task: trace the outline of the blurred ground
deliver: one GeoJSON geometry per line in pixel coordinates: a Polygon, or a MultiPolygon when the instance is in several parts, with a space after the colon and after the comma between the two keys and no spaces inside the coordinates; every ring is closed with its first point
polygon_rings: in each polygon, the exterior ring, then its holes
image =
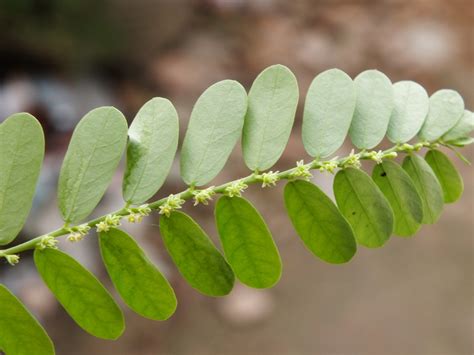
{"type": "MultiPolygon", "coordinates": [[[[194,101],[206,87],[218,80],[234,77],[248,87],[262,68],[278,62],[289,66],[298,77],[302,100],[313,77],[326,68],[339,67],[353,76],[368,68],[378,68],[394,81],[410,79],[420,82],[430,93],[441,88],[454,88],[464,96],[467,108],[474,109],[474,3],[470,0],[401,0],[383,1],[293,0],[133,0],[69,1],[53,0],[1,0],[0,5],[0,121],[13,112],[28,110],[40,118],[47,133],[47,156],[33,212],[21,238],[26,239],[60,226],[55,204],[56,176],[73,127],[79,118],[94,106],[114,104],[131,119],[140,106],[152,96],[164,96],[174,101],[180,115],[182,134],[194,101]]],[[[79,329],[57,305],[38,278],[30,260],[26,258],[15,269],[0,264],[0,281],[11,287],[40,318],[56,344],[59,355],[105,354],[124,355],[311,355],[379,355],[466,355],[474,353],[473,216],[474,187],[473,169],[457,161],[467,188],[461,201],[447,206],[439,223],[426,227],[413,239],[392,238],[382,249],[372,250],[361,248],[352,262],[343,266],[328,265],[312,257],[303,247],[284,212],[280,187],[273,193],[252,188],[247,195],[263,213],[281,251],[284,264],[283,280],[272,290],[254,291],[239,285],[227,299],[212,299],[199,295],[182,281],[162,249],[154,220],[130,229],[174,284],[181,305],[171,320],[161,323],[145,320],[127,311],[127,329],[123,337],[114,343],[92,338],[79,329]]],[[[97,254],[96,241],[92,237],[77,246],[61,245],[107,282],[97,254]]],[[[277,168],[283,169],[305,156],[300,137],[301,108],[287,149],[277,168]]],[[[118,175],[96,214],[112,210],[121,204],[120,179],[118,175]]],[[[216,183],[246,174],[238,148],[216,183]]],[[[187,210],[214,236],[212,206],[187,210]]],[[[177,164],[159,196],[175,192],[183,188],[177,164]]],[[[331,176],[316,175],[314,181],[331,194],[331,176]]],[[[473,161],[472,147],[464,152],[473,161]]]]}

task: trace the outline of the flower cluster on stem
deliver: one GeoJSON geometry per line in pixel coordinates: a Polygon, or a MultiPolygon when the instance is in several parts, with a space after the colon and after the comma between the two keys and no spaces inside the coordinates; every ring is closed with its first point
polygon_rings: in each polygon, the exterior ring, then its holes
{"type": "Polygon", "coordinates": [[[164,215],[168,218],[172,212],[178,209],[181,209],[181,207],[185,202],[186,201],[182,199],[179,194],[177,195],[176,195],[170,194],[167,199],[163,205],[159,206],[159,214],[164,215]]]}

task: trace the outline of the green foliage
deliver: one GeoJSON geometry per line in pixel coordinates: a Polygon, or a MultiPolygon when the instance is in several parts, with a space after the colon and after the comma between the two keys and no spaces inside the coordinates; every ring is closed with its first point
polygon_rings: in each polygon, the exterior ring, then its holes
{"type": "Polygon", "coordinates": [[[4,285],[0,284],[0,351],[2,350],[8,355],[29,355],[33,354],[50,355],[54,355],[55,353],[53,344],[44,329],[25,307],[18,298],[15,297],[4,285]]]}
{"type": "Polygon", "coordinates": [[[282,269],[280,256],[267,226],[260,214],[250,202],[240,197],[233,197],[223,196],[217,201],[215,212],[216,223],[220,238],[226,258],[235,273],[236,277],[243,283],[251,287],[258,288],[267,288],[272,286],[277,283],[280,278],[282,269]]]}
{"type": "Polygon", "coordinates": [[[177,301],[173,290],[166,279],[147,257],[144,252],[132,237],[120,230],[114,228],[106,232],[101,232],[99,236],[101,255],[109,275],[115,287],[127,305],[137,313],[144,317],[156,320],[166,320],[175,312],[177,305],[177,301]]]}
{"type": "Polygon", "coordinates": [[[43,250],[37,249],[34,254],[35,265],[45,283],[67,312],[82,329],[97,337],[105,339],[116,339],[121,335],[124,329],[124,321],[122,312],[103,285],[98,281],[96,277],[70,256],[56,249],[48,248],[43,250]]]}
{"type": "Polygon", "coordinates": [[[35,118],[27,113],[18,113],[7,118],[4,123],[0,125],[0,245],[8,244],[15,238],[22,228],[30,211],[36,186],[44,155],[45,143],[41,126],[35,118]]]}
{"type": "MultiPolygon", "coordinates": [[[[279,159],[288,141],[295,116],[299,93],[296,79],[289,69],[280,64],[264,69],[254,82],[248,95],[237,81],[225,80],[212,85],[198,99],[192,112],[180,155],[181,176],[188,186],[186,190],[145,204],[164,184],[176,154],[179,132],[178,115],[171,102],[163,98],[150,99],[138,112],[129,130],[124,116],[113,107],[102,107],[89,112],[76,127],[62,166],[58,190],[59,210],[66,223],[59,229],[0,251],[0,259],[14,265],[19,262],[19,253],[33,249],[36,266],[44,281],[68,313],[83,329],[100,338],[115,339],[124,331],[124,319],[121,311],[109,293],[93,275],[70,256],[58,250],[57,237],[66,236],[68,241],[77,242],[87,236],[93,227],[97,230],[102,259],[114,286],[126,304],[139,315],[155,320],[165,320],[175,312],[177,301],[172,287],[132,237],[119,229],[122,222],[137,223],[154,212],[160,213],[160,230],[165,247],[183,278],[196,290],[208,296],[224,296],[231,292],[235,279],[253,288],[267,288],[276,284],[281,277],[281,259],[268,227],[257,209],[241,196],[252,183],[267,188],[287,180],[284,193],[285,206],[294,228],[312,254],[329,263],[345,263],[354,258],[358,244],[371,248],[383,246],[391,235],[412,236],[425,224],[436,223],[445,203],[455,202],[462,194],[463,182],[454,165],[438,148],[445,146],[466,160],[456,149],[474,142],[470,135],[474,127],[473,113],[466,110],[459,94],[451,90],[440,90],[429,98],[425,90],[415,82],[403,81],[393,85],[385,75],[375,70],[364,71],[353,80],[338,68],[325,71],[314,79],[309,89],[304,106],[302,136],[305,149],[314,158],[307,163],[301,160],[285,171],[268,171],[279,159]],[[124,208],[79,225],[92,212],[103,196],[127,146],[127,159],[123,182],[124,208]],[[215,207],[215,220],[224,255],[214,245],[210,238],[192,218],[178,210],[189,200],[206,205],[217,195],[221,195],[215,207]],[[208,184],[222,169],[241,136],[244,161],[252,173],[247,176],[217,186],[197,187],[208,184]],[[336,204],[309,180],[317,170],[336,174],[333,186],[336,204]],[[322,159],[336,152],[349,134],[353,144],[362,150],[341,158],[322,159]],[[368,151],[379,144],[386,135],[396,145],[384,151],[368,151]],[[376,162],[371,179],[360,167],[363,160],[376,162]],[[407,154],[402,167],[394,160],[399,154],[407,154]],[[411,145],[407,142],[417,135],[423,139],[411,145]],[[416,153],[422,149],[429,149],[424,159],[416,153]]],[[[12,242],[21,229],[29,212],[44,153],[44,142],[42,128],[32,116],[22,113],[11,116],[0,126],[0,245],[12,242]]],[[[55,354],[48,336],[20,302],[4,287],[0,285],[0,348],[10,354],[55,354]]]]}

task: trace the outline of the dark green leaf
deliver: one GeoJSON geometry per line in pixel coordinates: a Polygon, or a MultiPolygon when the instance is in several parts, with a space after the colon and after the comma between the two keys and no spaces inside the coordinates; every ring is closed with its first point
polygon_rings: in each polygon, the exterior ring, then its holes
{"type": "Polygon", "coordinates": [[[375,166],[372,174],[372,178],[385,196],[390,204],[394,213],[394,234],[401,236],[410,236],[415,234],[420,227],[423,220],[423,208],[422,201],[413,182],[410,177],[401,166],[394,162],[386,160],[375,166]]]}
{"type": "Polygon", "coordinates": [[[140,247],[133,238],[123,231],[116,229],[112,229],[107,232],[101,232],[99,237],[101,254],[109,275],[115,287],[127,305],[137,313],[144,317],[156,320],[164,320],[169,318],[176,310],[177,302],[174,292],[167,280],[151,262],[140,247]]]}
{"type": "Polygon", "coordinates": [[[223,196],[218,201],[216,205],[215,214],[216,221],[219,234],[226,258],[239,280],[243,283],[251,287],[258,288],[267,288],[272,286],[277,283],[280,278],[282,266],[279,254],[270,232],[265,222],[259,213],[249,201],[239,197],[232,197],[223,196]]]}
{"type": "Polygon", "coordinates": [[[443,153],[437,150],[430,150],[425,156],[425,161],[429,164],[436,176],[443,190],[444,200],[445,203],[452,203],[458,200],[461,196],[464,189],[463,179],[449,158],[443,153]]]}
{"type": "Polygon", "coordinates": [[[229,293],[233,289],[235,275],[232,270],[218,250],[215,247],[208,236],[192,218],[181,212],[172,212],[168,218],[164,216],[160,218],[160,229],[165,246],[181,274],[191,286],[206,295],[213,296],[223,296],[229,293]]]}
{"type": "Polygon", "coordinates": [[[341,214],[333,202],[316,186],[309,182],[299,180],[288,183],[285,188],[285,205],[291,220],[297,232],[308,249],[316,256],[327,262],[334,263],[344,263],[349,261],[354,255],[356,251],[356,244],[352,228],[347,221],[341,214]]]}
{"type": "Polygon", "coordinates": [[[440,216],[443,208],[443,192],[438,180],[433,171],[426,161],[418,155],[414,154],[405,158],[403,162],[403,168],[410,176],[422,200],[423,208],[423,224],[434,224],[440,216]]]}
{"type": "Polygon", "coordinates": [[[30,211],[36,186],[44,156],[44,135],[40,124],[34,117],[26,113],[18,113],[7,118],[0,126],[0,245],[8,244],[15,238],[22,228],[30,211]]]}
{"type": "Polygon", "coordinates": [[[59,180],[58,191],[59,209],[65,222],[76,223],[87,217],[97,205],[104,194],[120,161],[127,142],[127,123],[122,113],[113,107],[103,107],[92,110],[84,116],[75,129],[61,169],[59,180]]]}
{"type": "Polygon", "coordinates": [[[123,183],[123,196],[126,202],[136,204],[143,203],[154,195],[163,184],[171,168],[178,144],[179,130],[178,115],[173,105],[169,100],[162,98],[153,98],[140,109],[132,123],[129,130],[129,139],[127,149],[127,163],[123,183]]]}
{"type": "Polygon", "coordinates": [[[91,334],[97,337],[107,339],[117,339],[122,333],[124,329],[124,320],[122,312],[103,285],[98,281],[96,277],[70,256],[58,250],[53,249],[37,250],[34,253],[34,258],[37,269],[45,283],[67,312],[75,321],[78,325],[91,334]]]}
{"type": "Polygon", "coordinates": [[[0,351],[2,350],[8,355],[31,355],[35,354],[42,355],[55,355],[54,345],[43,328],[17,297],[10,292],[4,285],[0,284],[0,351]]]}
{"type": "Polygon", "coordinates": [[[337,204],[342,213],[348,220],[354,231],[357,242],[367,247],[380,247],[388,240],[393,231],[393,212],[387,200],[377,186],[365,172],[354,168],[348,168],[338,172],[335,178],[334,185],[334,192],[337,204]]]}

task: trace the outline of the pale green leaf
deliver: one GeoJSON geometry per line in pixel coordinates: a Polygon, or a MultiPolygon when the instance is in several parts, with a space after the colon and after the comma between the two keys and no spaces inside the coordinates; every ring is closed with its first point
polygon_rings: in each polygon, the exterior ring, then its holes
{"type": "Polygon", "coordinates": [[[40,124],[34,117],[27,113],[18,113],[7,118],[0,126],[0,245],[9,244],[21,230],[26,220],[32,205],[33,198],[44,155],[44,135],[40,124]]]}
{"type": "Polygon", "coordinates": [[[123,183],[123,196],[126,202],[133,204],[141,204],[153,196],[163,184],[171,168],[177,148],[179,136],[179,128],[178,115],[173,105],[169,100],[162,98],[153,98],[140,109],[133,121],[128,132],[129,138],[127,149],[127,163],[123,183]]]}
{"type": "Polygon", "coordinates": [[[189,185],[201,186],[209,182],[221,171],[239,138],[241,136],[244,119],[247,108],[247,95],[245,89],[237,81],[229,80],[223,80],[209,87],[198,99],[193,109],[181,151],[181,174],[185,183],[189,185]]]}
{"type": "Polygon", "coordinates": [[[443,207],[443,192],[439,182],[433,171],[427,162],[421,157],[415,154],[406,157],[403,162],[403,168],[410,176],[422,200],[423,208],[423,224],[434,224],[440,217],[443,207]]]}
{"type": "Polygon", "coordinates": [[[342,213],[347,219],[353,228],[357,242],[367,247],[373,248],[382,246],[389,238],[393,231],[394,219],[393,213],[389,203],[378,187],[366,173],[358,169],[352,168],[348,168],[340,171],[336,174],[334,182],[334,192],[337,204],[342,213]]]}
{"type": "Polygon", "coordinates": [[[285,205],[290,218],[298,234],[301,238],[308,249],[316,256],[329,263],[344,263],[349,261],[353,257],[356,252],[356,243],[353,231],[346,219],[342,216],[332,200],[328,197],[316,186],[312,183],[300,180],[296,180],[288,183],[285,187],[285,205]]]}
{"type": "Polygon", "coordinates": [[[140,247],[133,238],[123,231],[116,229],[112,229],[107,232],[100,232],[99,237],[101,255],[109,275],[115,287],[122,298],[129,307],[141,316],[155,320],[166,320],[176,311],[177,301],[174,292],[169,283],[156,267],[151,262],[140,247]]]}
{"type": "Polygon", "coordinates": [[[163,216],[160,219],[160,230],[166,248],[181,274],[191,286],[203,294],[211,296],[223,296],[229,294],[233,287],[235,277],[231,268],[224,258],[213,244],[208,236],[192,218],[181,212],[172,212],[169,217],[163,216]]]}
{"type": "Polygon", "coordinates": [[[474,129],[474,113],[470,111],[465,110],[461,118],[456,125],[452,128],[445,134],[443,135],[442,139],[445,141],[451,141],[456,140],[463,137],[467,137],[474,129]]]}
{"type": "Polygon", "coordinates": [[[461,137],[456,139],[448,141],[445,143],[458,147],[463,147],[474,143],[474,138],[472,137],[461,137]]]}
{"type": "Polygon", "coordinates": [[[102,107],[93,110],[86,114],[76,127],[70,142],[60,173],[58,188],[58,199],[60,212],[65,222],[76,223],[87,217],[98,204],[105,192],[121,159],[127,140],[127,123],[122,113],[113,107],[102,107]]]}
{"type": "Polygon", "coordinates": [[[435,141],[455,126],[464,114],[464,101],[458,92],[448,89],[444,89],[436,92],[430,97],[430,106],[428,115],[418,135],[421,139],[429,141],[435,141]]]}
{"type": "Polygon", "coordinates": [[[243,283],[251,287],[258,288],[267,288],[272,286],[277,283],[280,278],[282,266],[279,254],[270,232],[265,222],[259,213],[251,203],[243,198],[223,196],[217,202],[215,211],[215,215],[217,227],[226,258],[233,270],[237,278],[243,283]]]}
{"type": "Polygon", "coordinates": [[[330,69],[319,74],[313,81],[307,93],[304,110],[302,132],[302,137],[305,148],[309,155],[318,158],[323,158],[328,156],[335,152],[343,143],[350,127],[355,108],[356,100],[356,93],[355,86],[351,78],[345,73],[338,69],[330,69]]]}
{"type": "Polygon", "coordinates": [[[35,250],[34,259],[37,269],[45,283],[67,312],[79,326],[92,335],[105,339],[117,339],[124,331],[124,319],[121,311],[108,292],[96,277],[70,256],[56,249],[35,250]]]}
{"type": "Polygon", "coordinates": [[[428,113],[429,107],[429,98],[425,89],[417,83],[412,81],[401,81],[393,84],[394,94],[394,100],[395,106],[390,118],[387,134],[388,139],[395,143],[403,143],[407,142],[417,135],[423,124],[428,113]]]}
{"type": "Polygon", "coordinates": [[[281,156],[289,139],[295,116],[299,94],[297,81],[293,73],[286,67],[282,65],[273,65],[261,72],[253,83],[248,96],[248,109],[245,119],[242,142],[244,160],[249,169],[263,171],[273,166],[281,156]]]}
{"type": "Polygon", "coordinates": [[[414,184],[410,177],[400,165],[392,161],[386,160],[375,166],[372,173],[372,177],[375,182],[389,202],[394,213],[394,233],[399,236],[413,236],[419,229],[423,220],[423,207],[421,198],[418,193],[414,184]]]}
{"type": "Polygon", "coordinates": [[[10,292],[4,285],[0,284],[0,353],[2,350],[8,355],[30,355],[34,354],[47,355],[55,355],[54,345],[44,329],[17,297],[10,292]]]}
{"type": "Polygon", "coordinates": [[[378,145],[382,140],[386,134],[389,122],[394,106],[394,96],[392,83],[386,75],[376,70],[368,70],[359,74],[354,80],[356,88],[357,96],[356,106],[349,133],[353,144],[360,149],[370,149],[378,145]]]}
{"type": "Polygon", "coordinates": [[[457,201],[462,195],[464,188],[463,180],[460,174],[449,158],[445,154],[438,150],[430,150],[425,156],[425,161],[429,164],[436,176],[442,188],[445,203],[452,203],[457,201]]]}

